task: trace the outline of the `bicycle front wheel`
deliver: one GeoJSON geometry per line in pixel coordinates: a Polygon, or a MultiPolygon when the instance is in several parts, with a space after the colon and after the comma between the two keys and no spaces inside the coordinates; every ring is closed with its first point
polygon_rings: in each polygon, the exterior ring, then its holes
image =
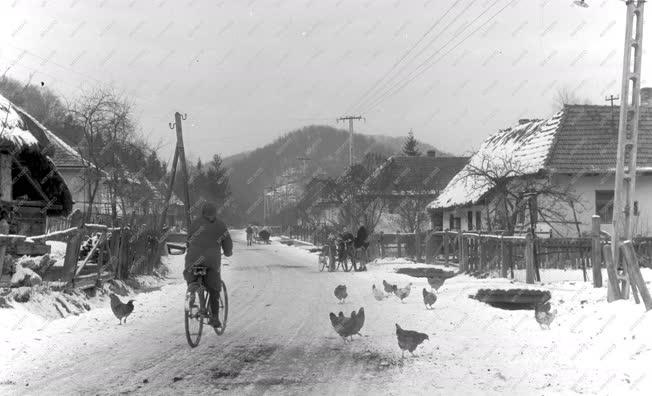
{"type": "Polygon", "coordinates": [[[221,284],[222,292],[221,290],[219,301],[219,308],[218,317],[222,326],[214,328],[217,335],[222,335],[226,328],[228,316],[228,298],[227,289],[225,284],[222,280],[221,284]]]}
{"type": "Polygon", "coordinates": [[[185,310],[185,331],[188,344],[193,348],[199,345],[202,333],[204,321],[206,320],[207,294],[207,290],[202,286],[190,286],[186,294],[185,310]]]}

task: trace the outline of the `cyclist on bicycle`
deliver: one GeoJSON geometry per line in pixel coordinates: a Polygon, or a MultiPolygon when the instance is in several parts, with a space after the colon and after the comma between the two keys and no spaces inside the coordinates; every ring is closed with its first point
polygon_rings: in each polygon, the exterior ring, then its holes
{"type": "Polygon", "coordinates": [[[197,280],[190,269],[194,266],[206,266],[207,270],[205,277],[205,285],[209,293],[209,302],[213,316],[209,321],[209,325],[216,327],[222,327],[217,315],[219,310],[219,295],[221,287],[221,253],[228,257],[232,255],[233,244],[230,235],[226,226],[221,220],[217,219],[217,213],[216,206],[211,203],[205,203],[202,209],[201,217],[190,226],[188,236],[188,247],[185,262],[184,277],[189,285],[197,280]]]}

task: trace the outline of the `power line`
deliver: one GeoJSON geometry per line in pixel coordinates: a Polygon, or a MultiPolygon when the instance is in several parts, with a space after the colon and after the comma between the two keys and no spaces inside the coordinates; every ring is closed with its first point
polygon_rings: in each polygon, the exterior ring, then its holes
{"type": "MultiPolygon", "coordinates": [[[[477,0],[471,0],[471,2],[454,17],[434,38],[429,41],[427,45],[422,48],[419,53],[412,57],[410,62],[416,59],[424,53],[436,40],[440,38],[442,34],[446,32],[475,2],[477,0]]],[[[395,83],[396,79],[401,77],[401,74],[410,63],[406,63],[388,80],[383,83],[381,88],[373,95],[369,97],[359,105],[361,108],[373,102],[382,96],[383,91],[391,84],[395,83]]],[[[413,68],[407,75],[411,74],[417,68],[413,68]]]]}
{"type": "Polygon", "coordinates": [[[363,101],[370,93],[374,91],[377,86],[405,59],[421,42],[429,34],[430,34],[443,18],[456,6],[458,2],[454,1],[453,3],[439,19],[420,37],[418,41],[399,58],[382,77],[378,80],[366,91],[363,94],[355,103],[354,105],[350,106],[348,112],[359,105],[361,105],[363,101]]]}
{"type": "MultiPolygon", "coordinates": [[[[436,53],[425,61],[419,66],[426,65],[423,69],[417,72],[406,80],[401,84],[396,84],[391,88],[396,88],[393,90],[388,90],[384,96],[379,98],[367,111],[372,111],[387,98],[394,95],[400,91],[406,86],[444,58],[444,57],[457,48],[483,27],[486,25],[499,15],[509,6],[517,0],[511,0],[484,22],[474,29],[461,40],[432,63],[428,64],[426,63],[433,58],[436,53]]],[[[496,4],[492,4],[462,30],[465,30],[469,27],[478,19],[496,4]]],[[[442,48],[449,44],[453,40],[449,40],[442,48]]]]}

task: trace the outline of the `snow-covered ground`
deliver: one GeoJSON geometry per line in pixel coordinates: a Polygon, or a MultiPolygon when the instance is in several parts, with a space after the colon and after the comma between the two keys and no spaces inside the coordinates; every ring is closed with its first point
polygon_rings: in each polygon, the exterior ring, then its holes
{"type": "MultiPolygon", "coordinates": [[[[88,313],[45,323],[18,309],[0,309],[0,394],[215,394],[337,394],[536,395],[545,394],[648,394],[652,381],[646,371],[652,360],[652,349],[646,341],[652,322],[642,307],[631,300],[606,303],[606,288],[593,289],[588,282],[566,281],[534,286],[551,290],[553,309],[559,310],[551,330],[542,330],[534,319],[533,311],[502,311],[467,297],[481,287],[528,287],[522,283],[501,279],[476,279],[462,274],[446,281],[432,310],[424,309],[421,292],[427,280],[394,273],[394,268],[413,264],[387,260],[369,265],[368,273],[317,272],[317,255],[303,247],[285,246],[274,240],[271,245],[245,246],[242,233],[235,233],[237,241],[234,257],[223,270],[230,297],[229,323],[225,335],[207,334],[198,348],[190,349],[185,342],[183,323],[183,295],[185,288],[179,275],[183,256],[173,256],[170,283],[159,290],[134,296],[136,309],[125,325],[119,326],[105,300],[88,313]],[[350,312],[364,306],[367,318],[361,336],[346,344],[334,333],[328,318],[329,312],[350,312]],[[430,339],[402,361],[395,335],[395,324],[429,334],[430,339]],[[402,303],[394,296],[377,302],[371,294],[371,284],[381,287],[383,280],[402,285],[413,282],[411,295],[402,303]],[[349,296],[344,304],[338,304],[332,290],[339,284],[347,285],[349,296]]],[[[652,280],[652,272],[644,270],[645,279],[652,280]]]]}

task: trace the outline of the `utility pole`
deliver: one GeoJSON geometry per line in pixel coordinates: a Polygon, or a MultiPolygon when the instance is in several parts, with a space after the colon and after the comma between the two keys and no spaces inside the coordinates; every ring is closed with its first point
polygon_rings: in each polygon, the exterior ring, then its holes
{"type": "MultiPolygon", "coordinates": [[[[621,263],[623,268],[627,268],[625,260],[620,260],[620,245],[623,241],[632,239],[633,234],[633,222],[631,218],[632,205],[634,197],[636,178],[636,167],[639,118],[642,49],[644,0],[631,0],[627,2],[625,42],[622,76],[621,99],[614,192],[613,221],[614,234],[612,238],[612,260],[616,270],[621,263]],[[627,129],[629,119],[631,128],[627,129]]],[[[628,290],[621,292],[618,280],[609,279],[608,301],[617,300],[628,294],[628,290]]],[[[628,276],[627,269],[623,275],[617,278],[624,279],[627,287],[631,281],[628,276]]]]}
{"type": "Polygon", "coordinates": [[[361,116],[344,116],[337,119],[338,122],[348,120],[349,122],[349,130],[350,134],[349,141],[349,166],[353,166],[353,133],[354,135],[353,122],[355,120],[361,120],[365,119],[361,116]]]}
{"type": "Polygon", "coordinates": [[[183,175],[184,200],[186,219],[186,228],[189,232],[191,222],[190,211],[190,201],[188,183],[188,173],[186,165],[185,151],[184,146],[182,132],[182,122],[180,122],[188,117],[184,113],[183,117],[179,112],[175,112],[175,123],[169,123],[170,129],[176,129],[177,144],[176,144],[169,185],[163,210],[159,224],[159,229],[162,229],[165,223],[168,209],[175,181],[178,162],[181,161],[182,177],[183,175]]]}
{"type": "Polygon", "coordinates": [[[605,97],[605,101],[609,101],[611,105],[611,126],[613,129],[614,119],[614,101],[619,100],[619,97],[612,94],[609,97],[605,97]]]}

